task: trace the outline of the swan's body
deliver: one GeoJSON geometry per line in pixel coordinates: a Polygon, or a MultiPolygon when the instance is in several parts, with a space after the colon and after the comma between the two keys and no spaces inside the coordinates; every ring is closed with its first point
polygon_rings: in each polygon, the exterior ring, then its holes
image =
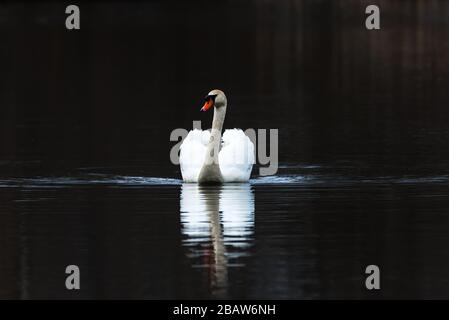
{"type": "Polygon", "coordinates": [[[206,98],[206,103],[202,110],[205,111],[214,105],[214,116],[211,130],[204,131],[196,129],[190,131],[180,147],[180,162],[182,177],[185,182],[212,183],[235,182],[244,182],[249,180],[254,160],[254,146],[250,139],[239,129],[226,130],[222,136],[221,134],[226,111],[227,103],[224,93],[219,90],[212,90],[206,98]]]}
{"type": "Polygon", "coordinates": [[[210,178],[215,180],[209,182],[244,182],[249,180],[254,159],[254,145],[241,129],[231,129],[225,131],[222,138],[221,149],[218,156],[219,167],[213,166],[206,166],[207,170],[203,170],[203,175],[200,180],[200,174],[201,170],[204,166],[208,144],[211,136],[210,131],[206,130],[205,131],[194,129],[187,136],[181,146],[180,161],[182,177],[185,182],[206,182],[205,180],[201,181],[201,179],[210,178]],[[205,177],[206,172],[209,176],[205,177]],[[219,172],[215,171],[219,169],[219,172]]]}

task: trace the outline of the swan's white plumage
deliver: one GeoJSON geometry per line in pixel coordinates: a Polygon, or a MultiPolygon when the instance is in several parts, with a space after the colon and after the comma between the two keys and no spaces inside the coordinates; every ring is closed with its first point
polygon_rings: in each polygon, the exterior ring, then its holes
{"type": "MultiPolygon", "coordinates": [[[[241,182],[248,181],[249,179],[254,161],[254,146],[250,139],[244,133],[241,129],[228,129],[223,133],[221,148],[219,154],[219,163],[220,169],[224,182],[241,182]]],[[[210,132],[195,129],[190,131],[180,147],[180,164],[182,176],[185,182],[198,182],[198,177],[206,155],[206,149],[210,136],[210,132]]]]}
{"type": "Polygon", "coordinates": [[[180,164],[182,177],[185,182],[197,182],[199,173],[205,159],[206,147],[210,137],[210,131],[204,131],[197,129],[195,129],[190,131],[184,140],[180,147],[180,156],[179,160],[180,164]]]}
{"type": "Polygon", "coordinates": [[[254,146],[249,137],[245,135],[243,131],[239,129],[229,129],[224,132],[222,139],[222,147],[219,153],[219,163],[221,172],[225,182],[241,182],[248,181],[251,173],[252,166],[254,162],[254,146]]]}

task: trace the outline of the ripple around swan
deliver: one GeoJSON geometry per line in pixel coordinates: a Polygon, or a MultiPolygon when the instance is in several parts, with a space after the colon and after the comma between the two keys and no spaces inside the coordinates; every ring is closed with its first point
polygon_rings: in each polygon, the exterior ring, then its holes
{"type": "Polygon", "coordinates": [[[178,179],[151,177],[125,176],[118,176],[96,175],[95,174],[84,177],[47,177],[0,179],[0,187],[33,187],[37,188],[54,187],[62,187],[85,186],[95,185],[114,186],[134,186],[157,185],[179,185],[183,182],[178,179]]]}
{"type": "Polygon", "coordinates": [[[275,176],[266,176],[254,178],[255,179],[250,179],[250,183],[254,185],[260,185],[281,184],[300,184],[305,183],[305,182],[310,180],[310,178],[302,175],[289,175],[281,176],[283,175],[279,175],[275,176]]]}
{"type": "MultiPolygon", "coordinates": [[[[75,177],[46,177],[24,178],[12,178],[0,179],[0,188],[12,188],[16,187],[39,188],[66,188],[80,186],[130,187],[161,186],[178,186],[183,184],[182,179],[153,177],[112,175],[91,173],[83,176],[75,177]]],[[[400,185],[417,184],[445,184],[449,183],[449,176],[445,175],[439,176],[415,176],[387,177],[383,176],[377,177],[344,176],[332,175],[278,175],[274,176],[269,176],[257,177],[250,179],[249,184],[254,185],[328,185],[330,186],[343,185],[366,184],[396,184],[400,185]]]]}

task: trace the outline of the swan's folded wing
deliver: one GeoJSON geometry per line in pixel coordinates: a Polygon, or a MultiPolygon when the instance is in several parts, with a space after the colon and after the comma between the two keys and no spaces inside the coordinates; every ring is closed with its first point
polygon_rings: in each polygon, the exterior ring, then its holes
{"type": "Polygon", "coordinates": [[[223,141],[221,150],[219,154],[219,159],[220,169],[223,177],[226,182],[237,182],[248,181],[249,179],[254,161],[254,145],[241,129],[231,129],[225,131],[222,138],[223,141]]]}
{"type": "Polygon", "coordinates": [[[210,131],[204,131],[196,129],[190,131],[184,140],[180,148],[180,156],[179,160],[180,164],[182,177],[185,182],[197,182],[198,178],[199,172],[204,161],[206,151],[206,147],[209,140],[210,135],[210,131]]]}

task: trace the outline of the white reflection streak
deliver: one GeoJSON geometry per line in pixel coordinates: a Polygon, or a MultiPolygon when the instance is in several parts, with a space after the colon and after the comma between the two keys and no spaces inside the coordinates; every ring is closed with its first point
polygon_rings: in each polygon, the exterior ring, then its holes
{"type": "Polygon", "coordinates": [[[251,244],[254,227],[254,194],[249,184],[230,184],[219,186],[203,186],[188,183],[182,185],[181,190],[180,204],[182,231],[185,239],[183,245],[189,248],[192,259],[209,257],[213,259],[199,266],[211,269],[211,287],[216,295],[225,295],[227,286],[229,259],[233,259],[247,255],[247,249],[251,244]],[[212,253],[207,249],[212,245],[212,253]]]}

